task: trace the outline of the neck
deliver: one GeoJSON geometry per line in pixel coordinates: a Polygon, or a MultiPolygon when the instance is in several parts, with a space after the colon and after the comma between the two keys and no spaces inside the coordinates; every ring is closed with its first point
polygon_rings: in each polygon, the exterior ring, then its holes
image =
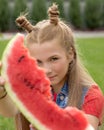
{"type": "Polygon", "coordinates": [[[59,84],[51,86],[54,92],[58,94],[58,92],[59,94],[61,90],[64,85],[64,84],[66,80],[64,80],[59,83],[59,84]]]}

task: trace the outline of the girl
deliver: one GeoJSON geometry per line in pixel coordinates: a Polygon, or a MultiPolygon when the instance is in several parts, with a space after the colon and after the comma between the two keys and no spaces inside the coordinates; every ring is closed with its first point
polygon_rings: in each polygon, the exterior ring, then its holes
{"type": "MultiPolygon", "coordinates": [[[[63,109],[67,106],[74,106],[83,111],[86,113],[86,117],[91,125],[97,130],[99,125],[101,125],[102,113],[103,112],[104,100],[101,90],[92,78],[87,72],[84,67],[81,63],[76,49],[75,44],[73,33],[70,27],[63,22],[63,21],[59,19],[59,13],[58,8],[56,4],[54,4],[49,8],[48,12],[49,14],[49,18],[48,20],[44,20],[38,23],[34,26],[32,26],[25,16],[21,16],[16,19],[17,25],[25,29],[28,33],[26,36],[25,43],[30,53],[30,55],[36,59],[39,67],[43,68],[45,72],[51,83],[52,93],[53,97],[52,97],[54,102],[55,101],[59,107],[63,108],[63,109]]],[[[20,114],[18,114],[18,111],[12,103],[11,105],[11,109],[9,106],[8,110],[9,109],[11,113],[8,113],[6,106],[2,111],[2,107],[4,103],[7,105],[6,103],[11,102],[7,94],[5,97],[5,90],[3,96],[1,96],[0,105],[1,113],[3,114],[15,116],[18,125],[18,130],[28,130],[28,123],[25,124],[26,121],[24,117],[20,114]],[[20,129],[21,126],[24,128],[20,129]],[[18,124],[23,124],[23,127],[22,125],[18,124]]],[[[4,85],[4,81],[1,81],[1,85],[4,85]]]]}

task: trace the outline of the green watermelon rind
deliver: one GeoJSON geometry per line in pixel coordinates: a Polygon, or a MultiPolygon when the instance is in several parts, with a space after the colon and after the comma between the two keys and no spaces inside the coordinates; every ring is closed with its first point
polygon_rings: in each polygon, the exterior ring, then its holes
{"type": "Polygon", "coordinates": [[[17,38],[22,37],[20,36],[24,37],[24,35],[19,33],[15,35],[10,41],[5,49],[3,53],[2,60],[2,67],[1,74],[3,78],[4,78],[6,82],[5,83],[5,88],[8,94],[14,103],[14,105],[18,106],[17,107],[23,114],[26,113],[25,117],[35,126],[40,130],[50,130],[52,129],[48,128],[44,125],[37,119],[36,118],[36,117],[31,114],[26,107],[25,108],[22,102],[21,102],[11,88],[11,84],[10,83],[6,72],[7,72],[6,68],[7,69],[8,62],[7,64],[7,57],[9,56],[13,46],[14,46],[14,42],[15,42],[17,38]]]}

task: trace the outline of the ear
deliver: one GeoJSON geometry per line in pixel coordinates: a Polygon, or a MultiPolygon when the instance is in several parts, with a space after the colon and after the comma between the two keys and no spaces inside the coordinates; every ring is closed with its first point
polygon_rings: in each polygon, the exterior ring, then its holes
{"type": "Polygon", "coordinates": [[[69,49],[68,55],[69,63],[71,63],[73,61],[74,57],[74,51],[72,47],[69,49]]]}

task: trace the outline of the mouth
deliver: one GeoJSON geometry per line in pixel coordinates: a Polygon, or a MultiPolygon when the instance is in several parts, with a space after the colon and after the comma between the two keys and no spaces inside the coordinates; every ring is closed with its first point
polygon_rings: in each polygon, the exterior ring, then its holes
{"type": "Polygon", "coordinates": [[[55,80],[53,79],[57,76],[51,76],[47,78],[49,78],[49,80],[55,80]]]}

